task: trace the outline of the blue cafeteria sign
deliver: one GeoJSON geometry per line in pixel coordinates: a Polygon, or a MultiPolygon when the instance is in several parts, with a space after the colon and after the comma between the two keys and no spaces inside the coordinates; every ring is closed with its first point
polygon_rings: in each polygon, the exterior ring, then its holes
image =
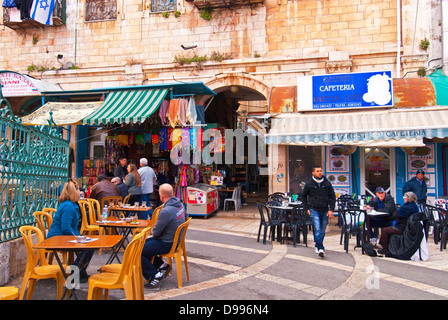
{"type": "Polygon", "coordinates": [[[338,74],[315,76],[309,76],[299,77],[298,82],[298,111],[307,110],[353,108],[388,106],[393,106],[393,99],[391,71],[382,71],[380,72],[338,74]]]}

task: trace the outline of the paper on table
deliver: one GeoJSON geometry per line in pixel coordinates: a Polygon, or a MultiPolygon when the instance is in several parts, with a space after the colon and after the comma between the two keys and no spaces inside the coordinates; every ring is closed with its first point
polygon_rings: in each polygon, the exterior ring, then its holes
{"type": "MultiPolygon", "coordinates": [[[[95,241],[99,239],[100,238],[93,238],[87,237],[85,242],[83,243],[87,243],[95,241]]],[[[74,240],[69,241],[67,242],[74,243],[79,243],[81,242],[77,242],[76,239],[74,240]]]]}
{"type": "Polygon", "coordinates": [[[372,216],[381,215],[388,215],[388,213],[387,212],[383,212],[377,211],[372,209],[369,213],[368,211],[367,214],[372,216]]]}

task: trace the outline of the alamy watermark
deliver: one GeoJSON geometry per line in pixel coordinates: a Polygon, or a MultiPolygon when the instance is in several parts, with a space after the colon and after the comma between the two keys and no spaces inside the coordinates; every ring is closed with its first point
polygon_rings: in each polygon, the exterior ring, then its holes
{"type": "MultiPolygon", "coordinates": [[[[267,165],[269,161],[276,161],[278,154],[276,144],[272,144],[270,150],[270,155],[268,160],[268,146],[261,134],[255,135],[251,132],[240,129],[228,129],[222,130],[213,128],[204,130],[200,135],[200,131],[196,129],[182,131],[180,139],[175,139],[173,134],[169,138],[174,144],[170,153],[170,159],[172,163],[176,165],[185,164],[192,164],[196,165],[203,164],[245,164],[246,158],[248,164],[261,165],[267,165]]],[[[268,171],[267,167],[261,167],[259,175],[268,175],[268,171]]]]}

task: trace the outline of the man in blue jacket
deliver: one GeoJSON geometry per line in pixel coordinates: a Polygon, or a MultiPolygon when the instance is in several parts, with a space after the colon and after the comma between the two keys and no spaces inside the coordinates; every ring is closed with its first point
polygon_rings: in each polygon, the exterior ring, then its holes
{"type": "Polygon", "coordinates": [[[153,236],[147,240],[144,246],[141,259],[143,276],[148,280],[145,286],[150,288],[155,286],[164,279],[171,269],[171,266],[163,262],[163,260],[158,256],[169,252],[173,244],[175,234],[178,227],[185,222],[185,210],[183,204],[178,198],[173,196],[173,187],[168,184],[164,184],[159,187],[159,193],[160,199],[164,204],[158,215],[157,221],[152,231],[153,236]],[[154,263],[150,262],[154,256],[154,263]]]}
{"type": "Polygon", "coordinates": [[[427,196],[427,185],[425,181],[424,176],[425,172],[421,169],[420,169],[416,171],[416,176],[406,182],[405,186],[403,188],[403,194],[407,193],[408,192],[413,192],[417,197],[417,204],[426,204],[427,196]]]}

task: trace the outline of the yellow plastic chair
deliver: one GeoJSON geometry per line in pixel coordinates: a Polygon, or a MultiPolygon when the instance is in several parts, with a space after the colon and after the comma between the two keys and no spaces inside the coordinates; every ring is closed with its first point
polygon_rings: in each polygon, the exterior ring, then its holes
{"type": "Polygon", "coordinates": [[[58,209],[48,207],[47,208],[43,208],[42,211],[47,213],[51,213],[49,214],[53,217],[57,210],[58,209]]]}
{"type": "MultiPolygon", "coordinates": [[[[81,234],[90,235],[97,233],[99,235],[104,235],[104,229],[98,225],[90,224],[97,219],[94,208],[90,202],[86,200],[79,200],[78,202],[80,209],[82,217],[80,232],[81,234]]],[[[99,250],[99,255],[103,254],[102,253],[102,249],[99,250]]]]}
{"type": "Polygon", "coordinates": [[[61,299],[63,291],[63,287],[65,280],[59,265],[49,265],[46,260],[44,250],[38,249],[35,251],[33,248],[33,235],[36,234],[38,243],[44,240],[43,235],[39,228],[31,226],[21,226],[19,230],[25,242],[27,253],[27,264],[20,293],[20,301],[24,296],[28,284],[27,300],[31,300],[36,282],[36,280],[53,278],[56,279],[57,285],[57,299],[61,299]]]}
{"type": "Polygon", "coordinates": [[[130,195],[129,193],[123,200],[123,204],[128,204],[129,203],[130,195]]]}
{"type": "MultiPolygon", "coordinates": [[[[37,226],[41,231],[43,235],[43,238],[46,239],[46,235],[47,233],[50,228],[53,221],[53,217],[50,212],[39,211],[32,213],[36,220],[37,226]]],[[[54,256],[54,252],[51,250],[45,250],[47,256],[48,253],[48,260],[49,264],[52,264],[54,256]]],[[[64,263],[66,263],[66,260],[64,260],[64,263]]]]}
{"type": "Polygon", "coordinates": [[[177,228],[174,239],[172,248],[171,248],[170,252],[166,254],[160,255],[161,258],[166,258],[168,264],[172,265],[172,259],[175,258],[177,276],[178,284],[178,288],[182,288],[182,270],[181,266],[182,258],[183,255],[187,279],[187,281],[190,281],[189,274],[188,266],[187,257],[185,246],[185,238],[191,218],[190,216],[186,221],[177,228]],[[180,241],[179,240],[180,233],[182,233],[180,241]]]}
{"type": "Polygon", "coordinates": [[[122,264],[120,265],[119,272],[104,272],[93,275],[89,278],[89,283],[88,300],[100,300],[102,295],[102,290],[105,289],[104,300],[108,300],[108,291],[111,289],[121,289],[125,291],[126,300],[139,300],[143,298],[143,283],[141,267],[141,253],[146,240],[147,232],[142,232],[131,240],[125,251],[122,264]]]}
{"type": "Polygon", "coordinates": [[[101,209],[101,205],[99,201],[95,199],[91,198],[88,198],[87,201],[89,201],[91,204],[93,208],[95,213],[96,219],[99,219],[99,217],[102,213],[101,209]]]}
{"type": "MultiPolygon", "coordinates": [[[[148,235],[151,230],[149,226],[141,230],[138,236],[142,238],[142,244],[137,253],[137,259],[134,266],[133,275],[134,294],[135,293],[137,297],[141,298],[136,300],[143,300],[143,279],[141,267],[141,254],[148,235]]],[[[122,264],[117,263],[113,263],[102,266],[99,270],[102,273],[106,272],[109,273],[120,273],[122,266],[122,264]]]]}
{"type": "MultiPolygon", "coordinates": [[[[158,215],[160,211],[163,207],[163,205],[162,205],[154,209],[153,214],[151,218],[149,226],[146,228],[150,228],[149,234],[152,234],[152,230],[154,227],[157,221],[158,215]]],[[[133,231],[133,236],[134,236],[143,230],[142,228],[135,228],[133,231]]]]}
{"type": "Polygon", "coordinates": [[[0,287],[0,300],[17,300],[19,296],[19,290],[17,287],[11,286],[8,286],[4,287],[0,287]]]}

